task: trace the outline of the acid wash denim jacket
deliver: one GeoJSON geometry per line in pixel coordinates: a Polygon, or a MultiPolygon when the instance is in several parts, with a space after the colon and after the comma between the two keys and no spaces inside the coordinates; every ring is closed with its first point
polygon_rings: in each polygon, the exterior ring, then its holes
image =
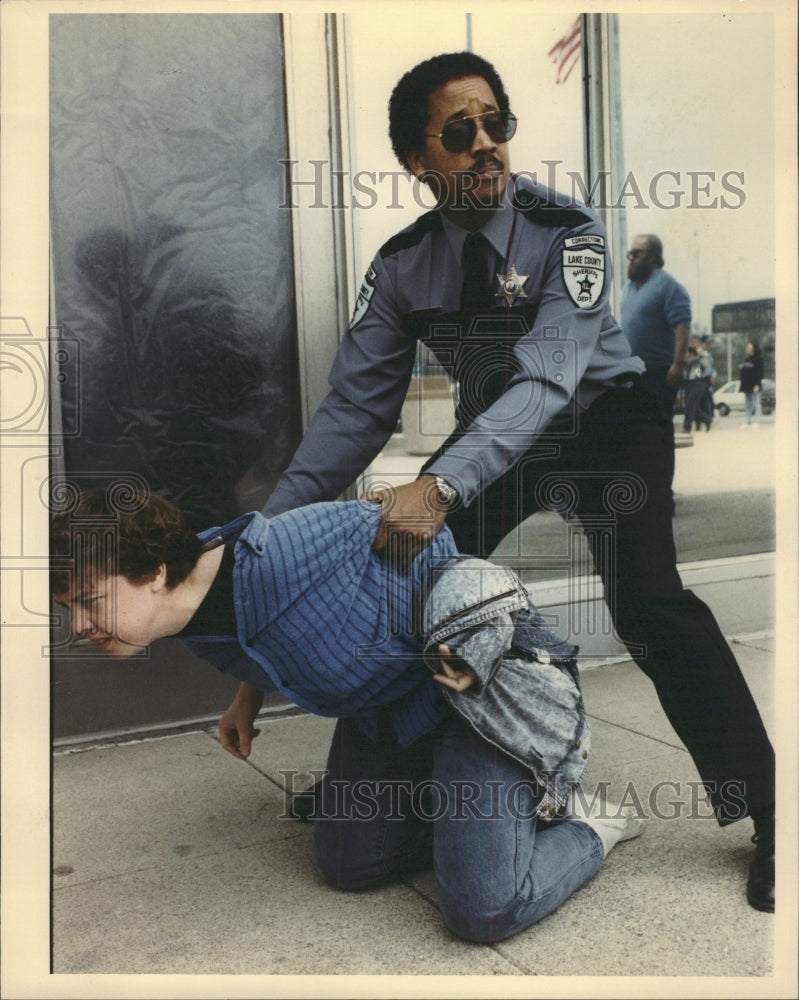
{"type": "Polygon", "coordinates": [[[578,783],[586,765],[590,747],[590,728],[585,712],[576,660],[577,648],[550,632],[514,571],[477,558],[456,556],[439,563],[424,609],[425,658],[432,670],[438,671],[438,644],[444,643],[477,674],[478,681],[464,692],[443,691],[452,706],[482,737],[531,770],[544,794],[537,811],[543,818],[555,816],[564,805],[570,788],[578,783]]]}

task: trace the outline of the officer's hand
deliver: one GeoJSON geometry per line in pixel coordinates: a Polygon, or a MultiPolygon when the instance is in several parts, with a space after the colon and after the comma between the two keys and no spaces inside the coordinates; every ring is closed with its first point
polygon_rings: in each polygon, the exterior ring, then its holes
{"type": "Polygon", "coordinates": [[[441,660],[442,673],[434,674],[434,678],[439,684],[457,692],[463,692],[476,683],[477,676],[474,670],[461,660],[454,658],[452,653],[448,646],[440,643],[438,650],[441,660]]]}
{"type": "Polygon", "coordinates": [[[397,487],[384,487],[364,493],[360,499],[381,502],[383,507],[381,521],[373,545],[373,550],[383,555],[395,564],[402,566],[408,565],[432,540],[444,524],[448,507],[439,497],[433,476],[424,475],[413,482],[397,487]]]}

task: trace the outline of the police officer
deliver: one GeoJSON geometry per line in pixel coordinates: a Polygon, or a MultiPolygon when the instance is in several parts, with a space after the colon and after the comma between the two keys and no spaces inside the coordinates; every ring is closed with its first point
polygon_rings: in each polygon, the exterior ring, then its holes
{"type": "Polygon", "coordinates": [[[592,210],[509,171],[508,144],[517,126],[504,88],[493,66],[472,53],[440,55],[418,65],[400,80],[389,102],[390,136],[399,161],[434,192],[438,206],[382,246],[369,268],[330,375],[330,391],[264,511],[267,515],[312,502],[334,498],[366,468],[393,432],[411,376],[418,342],[423,341],[460,385],[456,430],[413,483],[366,495],[384,504],[376,548],[403,548],[406,558],[422,548],[447,520],[461,552],[487,556],[504,536],[536,510],[547,507],[581,520],[618,634],[655,685],[666,714],[695,761],[721,826],[750,814],[755,820],[758,849],[749,875],[748,896],[753,907],[773,911],[774,754],[751,694],[710,610],[680,583],[672,534],[670,476],[672,442],[652,396],[639,385],[644,362],[633,355],[608,305],[611,270],[605,229],[592,210]]]}

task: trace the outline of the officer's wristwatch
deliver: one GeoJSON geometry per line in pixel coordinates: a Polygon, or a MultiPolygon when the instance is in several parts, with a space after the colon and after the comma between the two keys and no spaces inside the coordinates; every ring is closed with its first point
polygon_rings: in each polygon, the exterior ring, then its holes
{"type": "Polygon", "coordinates": [[[447,505],[451,505],[459,498],[456,490],[440,476],[435,476],[435,484],[439,499],[447,505]]]}

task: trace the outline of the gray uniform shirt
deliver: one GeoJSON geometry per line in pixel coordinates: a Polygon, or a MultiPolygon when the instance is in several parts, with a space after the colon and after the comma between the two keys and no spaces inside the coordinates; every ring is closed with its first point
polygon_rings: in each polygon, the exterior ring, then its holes
{"type": "Polygon", "coordinates": [[[463,275],[460,256],[466,232],[437,211],[427,213],[383,245],[369,268],[330,375],[330,391],[316,413],[301,444],[264,510],[269,516],[308,503],[335,498],[368,466],[394,431],[410,380],[419,339],[429,347],[460,386],[459,436],[427,470],[453,484],[466,506],[506,471],[550,428],[566,429],[618,376],[643,371],[644,365],[632,352],[608,306],[611,270],[605,229],[593,210],[520,176],[513,176],[502,203],[481,229],[496,257],[485,265],[497,293],[490,309],[475,317],[459,313],[463,275]],[[519,294],[505,294],[502,283],[515,279],[519,294]]]}

